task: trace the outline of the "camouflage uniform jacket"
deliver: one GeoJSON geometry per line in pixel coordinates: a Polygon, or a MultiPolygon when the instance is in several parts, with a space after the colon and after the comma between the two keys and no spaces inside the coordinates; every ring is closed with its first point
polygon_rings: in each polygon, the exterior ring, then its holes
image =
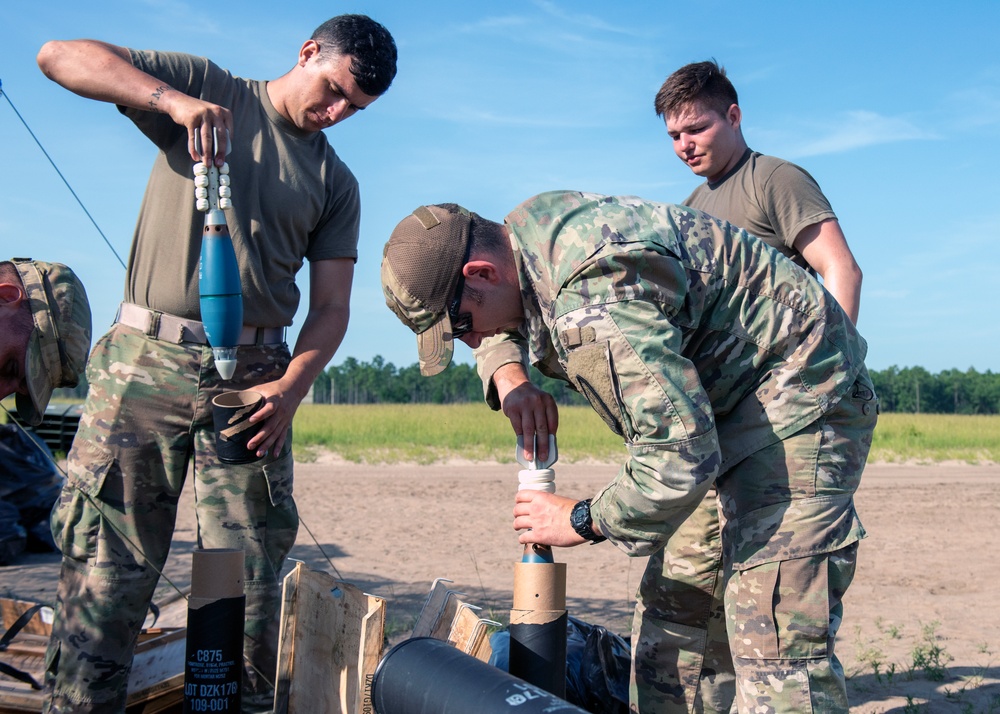
{"type": "Polygon", "coordinates": [[[697,505],[713,481],[745,457],[809,425],[840,401],[862,368],[867,346],[836,302],[817,281],[770,246],[734,226],[687,207],[575,192],[550,192],[525,201],[505,218],[515,255],[525,315],[523,333],[491,337],[475,352],[491,408],[499,407],[491,376],[502,364],[529,360],[545,374],[570,381],[625,443],[629,456],[616,477],[593,501],[592,512],[603,533],[620,548],[636,556],[654,553],[697,505]]]}

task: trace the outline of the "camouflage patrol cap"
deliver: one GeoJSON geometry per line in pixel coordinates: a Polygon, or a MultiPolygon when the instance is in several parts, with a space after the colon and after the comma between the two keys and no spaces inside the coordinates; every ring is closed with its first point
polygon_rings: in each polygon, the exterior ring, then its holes
{"type": "Polygon", "coordinates": [[[54,388],[76,386],[84,369],[91,342],[91,311],[83,284],[70,268],[61,264],[15,258],[11,262],[15,265],[25,289],[34,325],[27,347],[25,369],[29,395],[16,394],[16,406],[20,417],[33,426],[40,423],[54,388]]]}
{"type": "Polygon", "coordinates": [[[381,269],[382,284],[387,306],[416,334],[421,374],[428,376],[439,374],[450,363],[453,352],[453,337],[448,307],[454,298],[464,264],[467,258],[473,214],[460,206],[429,205],[419,207],[397,225],[384,248],[381,269]]]}

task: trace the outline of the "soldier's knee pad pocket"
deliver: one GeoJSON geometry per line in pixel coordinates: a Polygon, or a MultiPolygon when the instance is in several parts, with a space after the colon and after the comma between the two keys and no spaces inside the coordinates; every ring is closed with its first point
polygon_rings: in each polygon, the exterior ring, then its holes
{"type": "Polygon", "coordinates": [[[751,659],[809,659],[826,657],[830,624],[829,581],[825,555],[819,555],[790,560],[768,562],[739,571],[735,575],[738,579],[735,607],[735,637],[732,642],[734,657],[751,659]]]}
{"type": "Polygon", "coordinates": [[[679,681],[680,671],[693,669],[697,673],[701,668],[706,646],[707,630],[684,625],[651,616],[646,612],[634,622],[632,637],[634,670],[640,679],[652,682],[679,681]]]}
{"type": "Polygon", "coordinates": [[[293,458],[291,449],[286,446],[282,453],[274,461],[264,464],[263,471],[266,479],[269,496],[271,503],[275,508],[282,509],[294,508],[293,491],[293,458]]]}
{"type": "Polygon", "coordinates": [[[108,475],[116,466],[116,461],[112,453],[102,446],[91,442],[75,439],[67,460],[67,478],[58,502],[52,512],[51,521],[52,534],[64,557],[79,560],[87,560],[96,551],[101,522],[102,503],[100,495],[108,475]]]}

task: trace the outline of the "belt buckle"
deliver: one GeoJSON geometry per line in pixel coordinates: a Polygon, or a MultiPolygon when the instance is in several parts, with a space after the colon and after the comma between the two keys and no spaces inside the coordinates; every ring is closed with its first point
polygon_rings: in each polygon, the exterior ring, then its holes
{"type": "Polygon", "coordinates": [[[153,310],[149,310],[149,317],[150,315],[149,323],[147,327],[146,334],[150,339],[157,340],[159,339],[159,335],[160,321],[162,313],[153,310]]]}

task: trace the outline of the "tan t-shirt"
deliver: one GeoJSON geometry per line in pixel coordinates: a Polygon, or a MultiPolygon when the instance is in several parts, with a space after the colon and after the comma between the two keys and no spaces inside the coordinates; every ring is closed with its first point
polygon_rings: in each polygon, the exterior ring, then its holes
{"type": "MultiPolygon", "coordinates": [[[[244,324],[265,327],[290,326],[301,296],[294,277],[304,262],[340,258],[357,259],[360,213],[359,189],[355,177],[337,156],[322,132],[304,133],[279,114],[266,95],[266,82],[236,78],[206,59],[184,54],[130,50],[133,65],[183,92],[228,108],[233,112],[234,132],[229,160],[233,207],[225,212],[240,269],[244,301],[244,324]]],[[[198,269],[204,214],[195,209],[192,160],[187,152],[187,131],[163,114],[118,107],[159,148],[141,206],[128,263],[125,300],[190,319],[200,319],[198,269]]]]}
{"type": "Polygon", "coordinates": [[[794,240],[804,228],[836,216],[817,183],[805,170],[787,161],[747,150],[742,159],[731,171],[716,182],[706,182],[696,188],[684,204],[731,223],[762,239],[785,254],[802,267],[810,267],[793,247],[794,240]]]}

